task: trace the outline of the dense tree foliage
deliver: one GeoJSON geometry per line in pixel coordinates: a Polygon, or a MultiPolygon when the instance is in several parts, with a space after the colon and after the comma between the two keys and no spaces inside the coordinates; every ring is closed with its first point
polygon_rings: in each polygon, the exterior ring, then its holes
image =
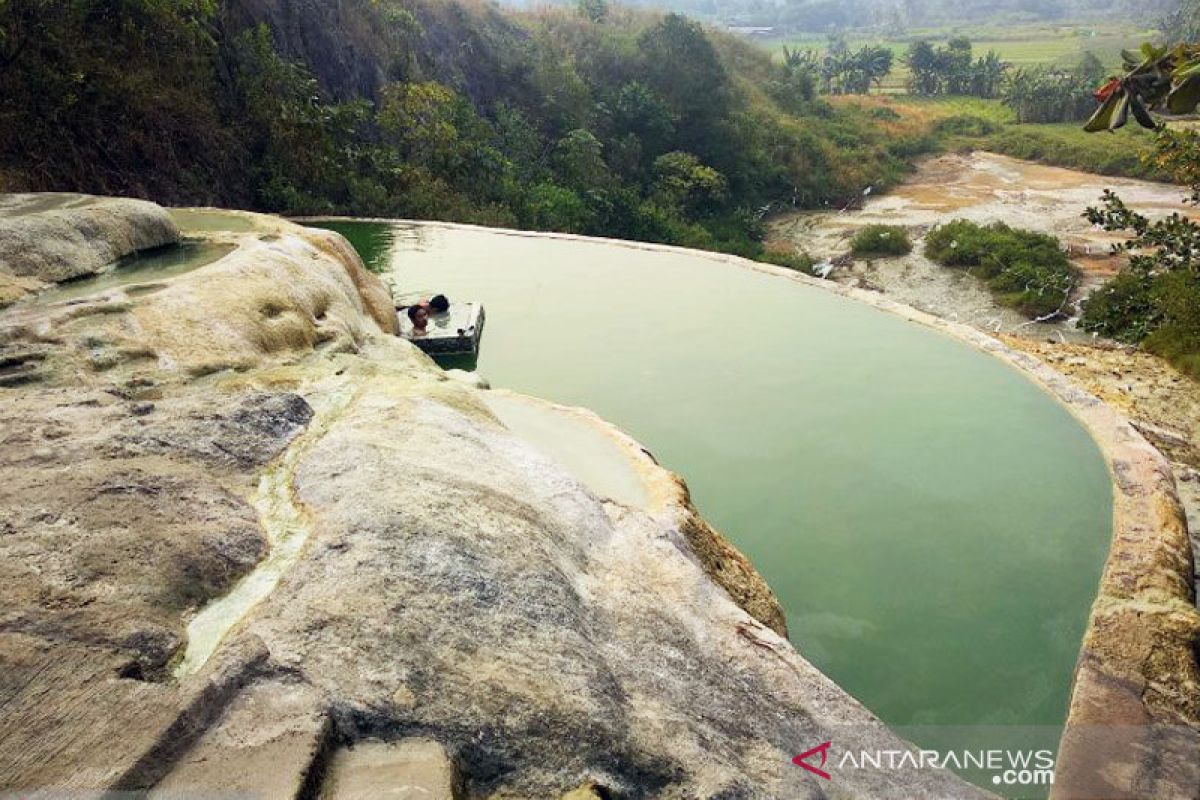
{"type": "MultiPolygon", "coordinates": [[[[352,0],[322,9],[351,20],[338,53],[307,53],[304,60],[280,54],[287,29],[242,23],[256,7],[238,0],[0,0],[0,189],[65,189],[144,196],[171,203],[218,203],[291,213],[340,213],[437,218],[665,241],[758,254],[763,210],[774,204],[820,205],[845,202],[867,186],[893,183],[925,141],[887,137],[862,110],[835,110],[818,101],[804,71],[773,63],[768,54],[676,15],[639,14],[591,0],[573,6],[517,15],[449,0],[352,0]],[[354,73],[334,73],[365,52],[375,59],[354,73]]],[[[844,83],[855,92],[883,68],[877,64],[844,83]]]]}
{"type": "MultiPolygon", "coordinates": [[[[1109,230],[1125,232],[1131,237],[1114,248],[1128,255],[1128,267],[1086,301],[1081,322],[1082,327],[1126,342],[1141,342],[1149,349],[1164,356],[1200,378],[1200,225],[1176,212],[1165,219],[1152,220],[1128,208],[1114,192],[1105,192],[1102,206],[1086,211],[1088,220],[1109,230]]],[[[1193,112],[1200,103],[1200,44],[1183,44],[1170,48],[1145,45],[1139,54],[1124,53],[1127,73],[1109,82],[1096,96],[1101,105],[1087,127],[1093,131],[1123,126],[1131,115],[1142,125],[1158,129],[1153,165],[1191,188],[1191,202],[1200,204],[1200,133],[1193,129],[1174,130],[1160,126],[1151,113],[1161,111],[1176,113],[1193,112]]]]}
{"type": "Polygon", "coordinates": [[[1088,53],[1074,70],[1037,67],[1010,71],[1004,81],[1002,95],[1004,103],[1014,110],[1019,123],[1069,122],[1087,119],[1096,110],[1092,94],[1107,74],[1103,65],[1093,54],[1088,53]]]}
{"type": "Polygon", "coordinates": [[[993,50],[975,60],[972,56],[972,46],[968,38],[952,38],[946,45],[935,46],[924,40],[915,42],[909,47],[904,60],[910,71],[908,89],[912,94],[923,96],[950,95],[969,95],[987,98],[999,96],[1006,66],[993,50]]]}
{"type": "Polygon", "coordinates": [[[142,175],[130,190],[148,192],[163,188],[160,174],[175,173],[169,182],[183,184],[203,198],[206,181],[196,173],[213,173],[226,166],[218,155],[229,139],[207,139],[204,133],[218,128],[219,110],[211,101],[217,76],[213,68],[212,24],[217,7],[213,0],[5,0],[0,3],[0,160],[0,169],[16,169],[35,178],[40,185],[101,185],[121,181],[129,163],[155,163],[157,174],[142,175]]]}
{"type": "Polygon", "coordinates": [[[892,70],[895,55],[889,48],[879,45],[864,45],[857,50],[849,50],[844,38],[834,36],[824,54],[811,50],[783,48],[784,64],[793,73],[807,74],[809,83],[818,87],[821,93],[837,95],[846,94],[867,94],[873,85],[879,86],[892,70]]]}

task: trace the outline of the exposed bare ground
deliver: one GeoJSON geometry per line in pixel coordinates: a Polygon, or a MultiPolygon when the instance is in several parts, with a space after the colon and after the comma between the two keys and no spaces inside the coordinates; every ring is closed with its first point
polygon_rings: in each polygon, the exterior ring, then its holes
{"type": "Polygon", "coordinates": [[[859,228],[877,223],[906,227],[917,246],[908,257],[856,261],[848,268],[837,268],[830,276],[833,280],[883,292],[904,303],[936,315],[963,321],[994,333],[1013,333],[1040,339],[1052,335],[1059,340],[1084,341],[1091,338],[1068,323],[1031,325],[1021,314],[996,302],[981,283],[966,275],[940,267],[925,258],[920,241],[931,227],[959,218],[984,224],[998,222],[1057,236],[1084,277],[1073,301],[1077,301],[1118,271],[1123,260],[1111,254],[1111,246],[1122,238],[1091,225],[1082,217],[1086,207],[1096,204],[1105,188],[1115,189],[1130,206],[1153,217],[1176,213],[1195,215],[1196,209],[1184,203],[1185,193],[1180,187],[1146,181],[1108,177],[1032,163],[986,152],[947,154],[924,160],[910,179],[886,195],[870,198],[860,211],[798,212],[777,217],[770,225],[769,244],[776,249],[794,247],[819,260],[848,253],[850,239],[859,228]]]}

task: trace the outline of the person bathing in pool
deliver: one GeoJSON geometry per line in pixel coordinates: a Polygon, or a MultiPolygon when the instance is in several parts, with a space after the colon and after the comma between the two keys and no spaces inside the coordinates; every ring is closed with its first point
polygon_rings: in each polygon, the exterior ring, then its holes
{"type": "Polygon", "coordinates": [[[406,311],[412,325],[411,336],[425,336],[428,332],[428,325],[431,314],[439,316],[445,314],[449,308],[449,302],[445,295],[437,294],[430,298],[421,300],[410,306],[398,305],[397,311],[406,311]]]}
{"type": "Polygon", "coordinates": [[[396,305],[397,311],[404,310],[415,307],[424,307],[429,314],[442,314],[447,312],[450,305],[447,297],[441,293],[428,298],[422,298],[414,304],[410,306],[402,305],[396,305]]]}
{"type": "Polygon", "coordinates": [[[426,335],[429,318],[429,313],[424,305],[414,305],[408,307],[407,314],[412,324],[411,337],[418,337],[426,335]]]}

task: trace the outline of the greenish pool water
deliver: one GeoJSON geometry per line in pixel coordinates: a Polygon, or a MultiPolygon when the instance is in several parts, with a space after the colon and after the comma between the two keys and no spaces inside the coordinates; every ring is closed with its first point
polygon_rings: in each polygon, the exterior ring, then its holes
{"type": "Polygon", "coordinates": [[[199,242],[185,242],[132,254],[121,259],[109,268],[95,275],[63,283],[37,294],[30,302],[44,304],[71,301],[110,290],[124,287],[132,294],[155,290],[157,283],[193,270],[218,260],[234,250],[234,245],[199,242]]]}
{"type": "Polygon", "coordinates": [[[359,254],[369,271],[387,274],[390,270],[391,250],[395,236],[391,226],[351,221],[332,220],[320,223],[320,227],[338,232],[348,240],[359,254]]]}
{"type": "Polygon", "coordinates": [[[382,248],[363,258],[387,261],[398,291],[433,291],[486,304],[488,320],[477,368],[495,385],[594,410],[640,439],[663,464],[685,476],[704,515],[752,559],[785,605],[793,642],[806,657],[891,725],[1058,725],[1064,716],[1073,665],[1111,531],[1111,484],[1097,446],[1067,411],[1013,369],[944,335],[831,293],[691,255],[651,252],[611,245],[399,224],[339,223],[337,229],[382,248]]]}

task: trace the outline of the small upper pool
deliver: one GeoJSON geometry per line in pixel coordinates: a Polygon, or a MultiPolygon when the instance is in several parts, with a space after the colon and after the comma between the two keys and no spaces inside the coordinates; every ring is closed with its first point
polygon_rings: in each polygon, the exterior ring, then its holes
{"type": "Polygon", "coordinates": [[[217,261],[235,249],[234,245],[203,242],[185,242],[127,255],[100,273],[59,284],[33,296],[29,302],[44,304],[72,301],[117,288],[126,288],[135,293],[138,285],[145,285],[148,291],[155,284],[217,261]]]}
{"type": "Polygon", "coordinates": [[[369,255],[391,273],[397,292],[436,291],[485,303],[489,317],[477,367],[493,384],[564,403],[587,406],[635,435],[663,464],[685,476],[703,514],[753,560],[785,605],[793,641],[804,655],[892,726],[1059,725],[1064,718],[1072,671],[1111,531],[1111,481],[1097,446],[1068,412],[1016,370],[943,334],[819,289],[690,254],[649,251],[619,245],[420,225],[339,222],[335,228],[377,248],[369,255]]]}
{"type": "Polygon", "coordinates": [[[159,283],[217,261],[235,249],[235,245],[204,242],[184,242],[127,255],[100,273],[59,284],[34,295],[28,302],[46,304],[72,301],[117,288],[124,288],[132,294],[155,289],[159,283]]]}

